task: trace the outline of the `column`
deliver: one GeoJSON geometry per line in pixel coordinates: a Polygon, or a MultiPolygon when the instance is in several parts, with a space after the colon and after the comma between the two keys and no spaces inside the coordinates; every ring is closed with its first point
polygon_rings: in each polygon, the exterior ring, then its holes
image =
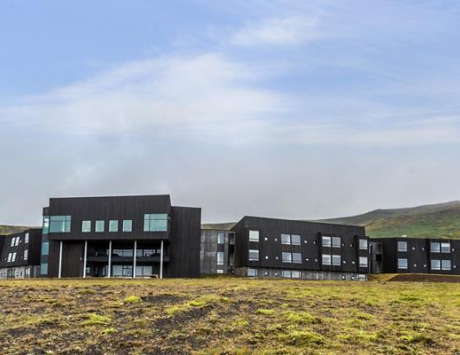
{"type": "Polygon", "coordinates": [[[160,279],[164,278],[163,277],[163,260],[164,246],[164,242],[165,241],[161,240],[161,245],[160,262],[160,279]]]}
{"type": "Polygon", "coordinates": [[[85,241],[84,250],[83,268],[83,278],[86,278],[87,259],[87,241],[85,241]]]}
{"type": "Polygon", "coordinates": [[[137,241],[134,241],[133,259],[133,278],[136,278],[136,272],[137,256],[137,241]]]}
{"type": "Polygon", "coordinates": [[[63,246],[63,241],[60,241],[59,256],[59,265],[58,274],[58,278],[61,278],[62,274],[62,262],[63,246]]]}
{"type": "Polygon", "coordinates": [[[112,241],[109,241],[109,247],[108,270],[107,277],[110,278],[111,276],[112,259],[112,241]]]}

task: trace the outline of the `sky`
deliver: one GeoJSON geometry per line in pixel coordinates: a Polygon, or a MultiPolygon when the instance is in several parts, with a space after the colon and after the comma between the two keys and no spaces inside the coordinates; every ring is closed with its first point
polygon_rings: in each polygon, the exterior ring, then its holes
{"type": "Polygon", "coordinates": [[[405,207],[460,199],[460,2],[456,0],[170,0],[128,0],[31,1],[3,0],[0,5],[0,224],[40,225],[42,209],[52,197],[170,194],[173,205],[202,207],[202,222],[238,221],[244,215],[300,219],[314,219],[354,215],[378,208],[405,207]]]}

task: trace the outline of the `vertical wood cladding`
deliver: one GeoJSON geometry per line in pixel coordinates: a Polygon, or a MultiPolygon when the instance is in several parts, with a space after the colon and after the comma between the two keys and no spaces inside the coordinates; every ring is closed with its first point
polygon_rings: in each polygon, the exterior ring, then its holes
{"type": "Polygon", "coordinates": [[[359,267],[359,256],[368,256],[368,250],[359,251],[359,239],[368,239],[365,235],[364,227],[329,224],[255,217],[245,217],[231,229],[236,232],[235,261],[235,268],[247,267],[254,268],[276,268],[281,269],[344,272],[367,273],[369,267],[359,267]],[[302,263],[285,263],[282,259],[282,252],[298,252],[302,254],[302,263]],[[281,243],[281,234],[300,235],[301,245],[286,245],[281,243]],[[322,245],[322,236],[341,237],[341,243],[339,248],[328,247],[322,245]],[[322,265],[322,254],[340,255],[340,265],[322,265]],[[247,254],[250,249],[259,249],[259,261],[250,261],[247,254]],[[249,242],[249,230],[259,230],[259,242],[249,242]]]}
{"type": "Polygon", "coordinates": [[[201,212],[201,208],[172,207],[171,220],[171,233],[169,243],[170,260],[165,270],[165,277],[198,277],[200,274],[200,254],[201,212]]]}
{"type": "MultiPolygon", "coordinates": [[[[82,277],[83,267],[84,241],[95,242],[99,241],[107,243],[111,240],[114,246],[132,248],[136,239],[139,247],[143,243],[151,248],[154,244],[159,250],[160,241],[163,240],[165,253],[164,272],[164,277],[199,277],[199,259],[201,216],[201,208],[172,207],[169,195],[152,196],[91,197],[77,198],[50,198],[50,206],[46,209],[50,216],[71,216],[71,227],[69,233],[52,233],[48,235],[50,241],[49,250],[49,277],[58,277],[59,261],[59,244],[63,241],[62,270],[62,277],[82,277]],[[165,214],[169,215],[167,232],[144,232],[144,214],[165,214]],[[95,223],[98,219],[105,221],[105,232],[95,232],[95,223]],[[123,232],[122,225],[122,220],[132,220],[132,232],[123,232]],[[82,223],[85,219],[91,221],[91,232],[81,232],[82,223]],[[118,232],[109,232],[109,220],[118,220],[118,232]]],[[[154,270],[158,269],[158,261],[151,261],[154,270]]],[[[118,260],[118,262],[128,263],[132,260],[118,260]]],[[[112,266],[117,262],[116,258],[112,258],[112,266]]],[[[139,259],[138,266],[144,262],[139,259]]]]}
{"type": "Polygon", "coordinates": [[[135,240],[167,239],[169,236],[168,232],[144,232],[144,214],[148,214],[165,213],[171,216],[171,204],[169,195],[158,195],[154,196],[122,196],[100,197],[51,198],[48,212],[50,216],[56,216],[71,215],[71,228],[70,233],[49,233],[49,240],[112,240],[116,239],[135,240]],[[88,233],[82,233],[81,229],[83,220],[90,220],[92,223],[91,227],[92,231],[88,233]],[[132,232],[122,232],[122,220],[132,220],[132,232]],[[105,221],[105,228],[104,232],[95,232],[95,220],[101,220],[105,221]],[[118,232],[109,232],[109,220],[118,220],[118,232]]]}
{"type": "Polygon", "coordinates": [[[0,237],[3,243],[3,248],[0,248],[1,253],[0,268],[4,268],[24,266],[40,265],[41,237],[41,229],[33,228],[22,232],[0,237]],[[8,262],[8,254],[16,252],[16,258],[14,262],[8,262]],[[19,241],[17,245],[11,245],[11,240],[18,238],[19,241]],[[28,250],[28,256],[26,261],[24,258],[24,251],[28,250]],[[29,236],[29,242],[25,244],[25,237],[27,233],[29,236]]]}
{"type": "Polygon", "coordinates": [[[383,238],[378,240],[382,245],[382,273],[425,273],[448,274],[460,274],[460,241],[456,240],[438,239],[412,238],[383,238]],[[451,267],[450,270],[432,270],[432,260],[450,260],[451,267]],[[450,243],[450,252],[432,252],[431,247],[431,243],[450,243]],[[407,251],[398,250],[398,242],[407,243],[407,251]],[[398,267],[398,259],[407,260],[407,267],[398,267]]]}

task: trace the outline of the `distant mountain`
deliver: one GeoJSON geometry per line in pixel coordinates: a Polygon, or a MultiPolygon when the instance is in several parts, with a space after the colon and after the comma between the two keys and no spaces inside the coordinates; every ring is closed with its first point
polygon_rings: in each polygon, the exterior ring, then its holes
{"type": "MultiPolygon", "coordinates": [[[[460,239],[460,201],[454,201],[450,202],[420,206],[411,208],[389,209],[380,209],[356,216],[320,220],[316,222],[322,222],[365,226],[367,235],[373,238],[394,237],[405,235],[412,238],[419,237],[449,238],[456,239],[460,239]]],[[[226,223],[203,224],[202,229],[214,229],[229,230],[236,224],[233,221],[226,223]]]]}
{"type": "Polygon", "coordinates": [[[31,227],[16,226],[0,225],[0,235],[7,235],[21,232],[25,230],[30,228],[31,227]]]}
{"type": "Polygon", "coordinates": [[[322,220],[324,222],[342,224],[358,225],[366,227],[366,231],[369,236],[374,238],[391,237],[398,237],[402,235],[407,235],[407,237],[426,237],[447,238],[460,239],[460,201],[453,201],[451,202],[420,206],[411,208],[389,209],[379,209],[360,215],[355,216],[322,220]]]}

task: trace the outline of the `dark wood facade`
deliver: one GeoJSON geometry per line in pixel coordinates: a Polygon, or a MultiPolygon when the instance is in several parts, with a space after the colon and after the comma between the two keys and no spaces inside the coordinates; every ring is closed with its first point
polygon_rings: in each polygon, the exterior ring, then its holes
{"type": "Polygon", "coordinates": [[[373,272],[392,273],[430,273],[460,275],[460,240],[435,239],[423,238],[386,238],[371,240],[371,256],[372,260],[381,260],[381,268],[373,268],[373,272]],[[439,245],[439,252],[433,250],[432,243],[439,245]],[[442,244],[447,246],[441,251],[442,244]],[[439,261],[440,268],[437,267],[439,261]]]}
{"type": "Polygon", "coordinates": [[[121,276],[136,275],[137,268],[149,268],[148,276],[181,277],[199,277],[199,259],[201,216],[201,208],[172,207],[169,195],[159,195],[157,196],[131,196],[68,198],[51,198],[49,207],[44,209],[45,218],[56,216],[70,216],[70,230],[66,232],[53,232],[50,228],[46,238],[49,242],[49,256],[42,255],[42,262],[47,263],[48,277],[59,277],[60,248],[62,244],[61,277],[106,276],[114,276],[113,266],[126,269],[121,276]],[[144,231],[144,218],[145,214],[160,214],[167,215],[167,230],[157,231],[144,231]],[[104,221],[104,231],[96,231],[95,226],[96,221],[104,221]],[[131,221],[131,230],[123,231],[123,220],[131,221]],[[83,221],[91,221],[90,231],[83,231],[83,221]],[[109,231],[109,221],[115,221],[118,231],[109,231]],[[141,254],[144,250],[149,252],[148,255],[141,254]],[[85,243],[87,250],[85,259],[85,243]],[[160,250],[164,252],[160,258],[160,250]]]}
{"type": "Polygon", "coordinates": [[[359,249],[359,240],[368,240],[363,227],[299,221],[254,217],[245,217],[231,229],[236,233],[235,260],[235,271],[239,268],[306,270],[330,273],[330,272],[364,274],[369,272],[368,265],[360,267],[360,257],[368,257],[368,249],[359,249]],[[286,245],[281,242],[281,234],[286,234],[300,236],[300,245],[286,245]],[[289,253],[301,253],[301,262],[293,263],[282,262],[282,252],[289,253]],[[322,261],[324,255],[340,255],[340,265],[324,265],[322,261]],[[333,247],[323,245],[323,236],[336,237],[340,238],[340,246],[333,247]],[[253,242],[249,240],[249,231],[259,231],[259,242],[253,242]],[[258,250],[260,260],[254,261],[249,260],[249,250],[258,250]]]}
{"type": "MultiPolygon", "coordinates": [[[[35,270],[40,264],[41,233],[41,229],[37,228],[32,228],[19,233],[17,233],[0,237],[1,241],[0,254],[0,270],[21,268],[21,271],[28,267],[30,272],[27,277],[35,277],[35,270]]],[[[26,277],[23,274],[19,277],[26,277]]],[[[2,272],[0,276],[4,276],[2,272]]]]}

